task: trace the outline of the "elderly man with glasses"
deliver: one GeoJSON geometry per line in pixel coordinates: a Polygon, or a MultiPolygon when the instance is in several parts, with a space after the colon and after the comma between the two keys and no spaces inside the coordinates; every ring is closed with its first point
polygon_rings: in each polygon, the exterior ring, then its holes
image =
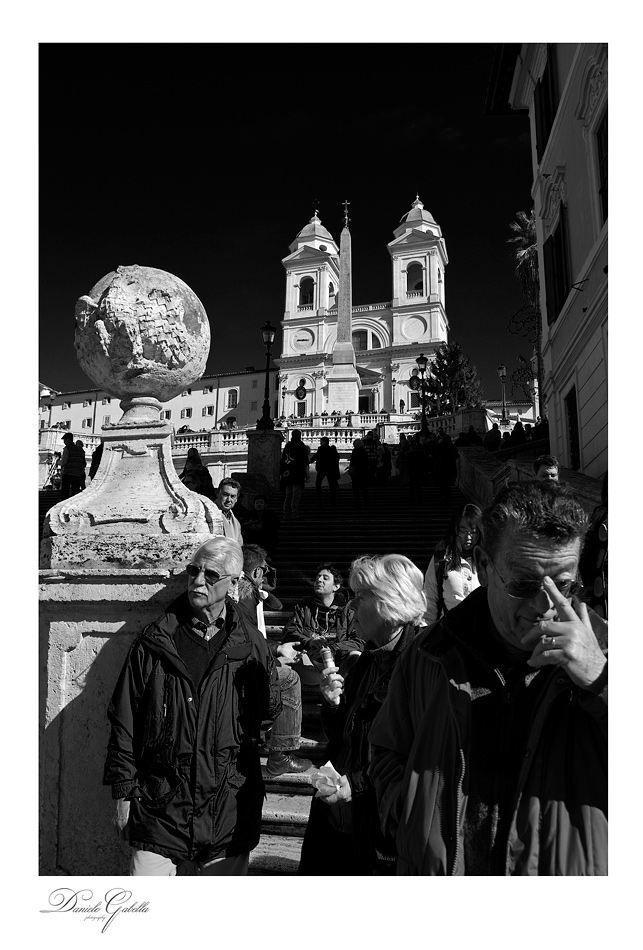
{"type": "Polygon", "coordinates": [[[577,599],[577,570],[588,519],[568,488],[552,481],[513,483],[501,491],[481,516],[481,539],[475,555],[482,586],[416,638],[397,664],[385,702],[368,736],[372,749],[371,772],[384,831],[395,836],[398,853],[397,874],[444,875],[605,875],[607,871],[607,653],[606,623],[577,599]]]}
{"type": "Polygon", "coordinates": [[[265,640],[255,625],[240,613],[234,602],[243,565],[242,549],[236,541],[217,536],[199,547],[187,567],[187,592],[171,603],[161,618],[145,628],[130,649],[108,709],[111,731],[104,777],[116,802],[115,827],[133,848],[130,875],[174,876],[179,872],[209,875],[247,875],[249,853],[259,841],[264,786],[259,755],[261,732],[279,711],[279,694],[276,671],[265,640]]]}

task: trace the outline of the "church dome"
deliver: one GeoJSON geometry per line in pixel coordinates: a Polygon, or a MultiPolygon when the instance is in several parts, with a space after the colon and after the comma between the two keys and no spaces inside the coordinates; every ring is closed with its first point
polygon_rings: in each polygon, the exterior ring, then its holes
{"type": "Polygon", "coordinates": [[[305,246],[320,251],[333,255],[338,255],[338,248],[331,233],[322,225],[321,221],[316,211],[308,223],[297,235],[290,247],[290,251],[294,252],[305,246]]]}
{"type": "Polygon", "coordinates": [[[436,225],[435,220],[430,212],[426,211],[423,204],[417,194],[410,210],[400,218],[400,224],[405,224],[416,227],[420,224],[436,225]]]}
{"type": "Polygon", "coordinates": [[[297,242],[318,238],[319,239],[323,238],[333,242],[335,241],[329,231],[322,225],[320,220],[316,213],[315,213],[308,223],[298,234],[296,238],[297,242]]]}

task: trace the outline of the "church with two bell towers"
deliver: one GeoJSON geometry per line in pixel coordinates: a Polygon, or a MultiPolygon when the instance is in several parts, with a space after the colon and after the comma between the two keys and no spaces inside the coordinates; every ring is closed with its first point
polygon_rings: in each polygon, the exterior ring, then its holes
{"type": "Polygon", "coordinates": [[[351,296],[350,236],[347,211],[339,246],[316,213],[297,235],[282,262],[286,272],[285,310],[282,323],[283,347],[281,357],[275,360],[280,370],[280,384],[283,414],[302,418],[338,412],[400,412],[419,408],[419,396],[408,384],[421,352],[431,361],[435,348],[449,340],[445,301],[445,271],[448,260],[445,242],[439,225],[417,195],[409,211],[403,215],[388,246],[392,264],[392,300],[353,306],[351,296]]]}

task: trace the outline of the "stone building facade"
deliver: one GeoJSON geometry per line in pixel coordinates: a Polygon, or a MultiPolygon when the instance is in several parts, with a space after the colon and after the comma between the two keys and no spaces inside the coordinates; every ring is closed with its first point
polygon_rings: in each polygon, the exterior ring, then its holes
{"type": "Polygon", "coordinates": [[[558,44],[510,44],[501,48],[495,78],[496,99],[503,99],[515,110],[528,111],[530,119],[533,173],[532,197],[534,202],[539,250],[540,294],[543,334],[544,391],[550,428],[550,448],[564,466],[598,479],[607,471],[608,424],[607,415],[607,344],[608,322],[607,281],[608,229],[607,128],[608,92],[608,55],[606,43],[558,44]]]}
{"type": "MultiPolygon", "coordinates": [[[[171,423],[175,432],[186,425],[194,431],[217,429],[222,426],[242,428],[255,425],[262,414],[265,385],[265,371],[247,367],[244,371],[205,376],[182,393],[163,405],[163,418],[171,423]]],[[[57,393],[41,385],[39,425],[41,429],[58,427],[70,430],[79,438],[100,436],[102,426],[118,422],[121,415],[119,399],[97,389],[57,393]]],[[[277,416],[282,410],[277,367],[270,369],[271,412],[277,416]]]]}

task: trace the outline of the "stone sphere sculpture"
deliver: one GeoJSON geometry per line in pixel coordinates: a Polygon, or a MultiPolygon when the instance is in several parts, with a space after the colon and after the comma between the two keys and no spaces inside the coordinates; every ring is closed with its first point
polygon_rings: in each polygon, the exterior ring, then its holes
{"type": "Polygon", "coordinates": [[[205,369],[210,346],[210,325],[202,303],[188,285],[174,275],[157,268],[132,265],[119,267],[105,276],[76,303],[75,347],[80,365],[94,383],[108,393],[126,400],[138,397],[150,397],[165,403],[201,377],[205,369]]]}

